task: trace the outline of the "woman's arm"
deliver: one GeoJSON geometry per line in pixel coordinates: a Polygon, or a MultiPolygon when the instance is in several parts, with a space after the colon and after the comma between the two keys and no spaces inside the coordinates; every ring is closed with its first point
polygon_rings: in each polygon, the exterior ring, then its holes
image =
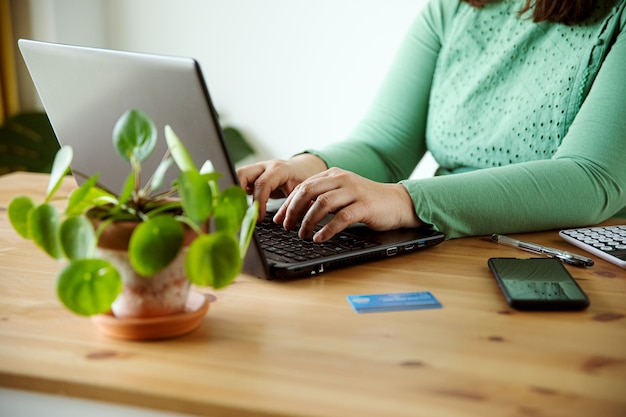
{"type": "Polygon", "coordinates": [[[624,29],[626,16],[622,15],[621,29],[602,66],[587,97],[553,158],[549,160],[536,161],[454,175],[403,182],[410,192],[418,215],[422,220],[433,224],[449,237],[488,234],[494,232],[506,233],[596,224],[612,216],[626,205],[626,81],[626,33],[624,29]]]}

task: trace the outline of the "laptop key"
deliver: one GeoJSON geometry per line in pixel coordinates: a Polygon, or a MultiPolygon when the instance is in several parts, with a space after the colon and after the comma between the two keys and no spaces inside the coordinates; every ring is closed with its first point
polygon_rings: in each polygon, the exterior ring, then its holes
{"type": "MultiPolygon", "coordinates": [[[[271,254],[272,259],[284,262],[293,261],[300,262],[338,254],[357,249],[366,248],[378,245],[378,243],[357,238],[346,233],[341,233],[337,235],[330,240],[322,244],[316,244],[310,238],[304,239],[300,238],[297,234],[297,227],[290,230],[286,230],[281,226],[274,223],[271,219],[271,215],[269,215],[258,225],[259,233],[259,242],[263,250],[271,254]]],[[[316,230],[321,229],[318,226],[316,230]]]]}

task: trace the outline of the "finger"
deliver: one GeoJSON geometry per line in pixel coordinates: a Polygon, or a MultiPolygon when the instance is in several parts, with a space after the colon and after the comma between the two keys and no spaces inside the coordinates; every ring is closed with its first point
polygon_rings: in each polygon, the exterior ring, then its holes
{"type": "Polygon", "coordinates": [[[236,171],[240,185],[246,192],[248,194],[252,194],[253,190],[253,186],[256,179],[262,174],[265,169],[261,164],[253,164],[238,168],[236,171]]]}
{"type": "Polygon", "coordinates": [[[259,206],[259,219],[263,219],[265,216],[267,203],[271,195],[275,188],[272,182],[266,182],[265,179],[269,176],[265,175],[261,175],[254,183],[253,195],[253,199],[258,202],[259,206]]]}
{"type": "Polygon", "coordinates": [[[342,231],[349,226],[360,221],[362,216],[359,214],[358,203],[353,203],[343,208],[334,214],[331,220],[322,227],[313,237],[313,241],[316,243],[322,243],[329,240],[338,233],[342,231]]]}
{"type": "MultiPolygon", "coordinates": [[[[285,228],[290,229],[294,227],[307,213],[313,203],[317,201],[320,196],[327,192],[338,188],[339,184],[331,177],[321,177],[315,176],[297,186],[287,199],[283,205],[280,218],[285,228]]],[[[326,205],[325,200],[323,205],[326,205]]]]}
{"type": "MultiPolygon", "coordinates": [[[[306,191],[301,190],[303,187],[307,187],[307,184],[317,180],[322,177],[326,176],[326,171],[321,173],[320,173],[313,176],[299,184],[291,184],[290,188],[285,183],[284,190],[284,195],[286,199],[276,213],[273,220],[278,224],[282,224],[288,228],[293,227],[299,220],[302,216],[295,215],[295,221],[289,222],[289,224],[284,224],[286,216],[288,210],[292,210],[293,214],[293,202],[295,198],[297,202],[302,198],[301,194],[306,191]]],[[[310,206],[311,202],[309,198],[309,202],[306,204],[299,203],[299,205],[310,206]]]]}
{"type": "MultiPolygon", "coordinates": [[[[264,172],[265,168],[263,164],[259,163],[238,168],[236,172],[240,185],[247,195],[254,195],[254,185],[259,176],[264,172]]],[[[259,205],[259,215],[257,221],[260,221],[264,218],[266,209],[266,201],[258,201],[259,205]]]]}
{"type": "Polygon", "coordinates": [[[274,215],[273,220],[276,224],[281,224],[284,226],[285,215],[288,208],[295,193],[290,193],[292,194],[288,194],[285,200],[281,205],[274,215]]]}
{"type": "Polygon", "coordinates": [[[328,239],[341,230],[351,224],[352,220],[346,216],[351,211],[345,211],[347,207],[354,203],[354,196],[343,188],[338,188],[322,194],[312,203],[303,217],[299,232],[300,237],[307,237],[311,235],[318,224],[330,214],[334,214],[329,223],[333,225],[319,236],[324,236],[328,239]],[[344,215],[339,219],[334,219],[340,211],[344,211],[344,215]]]}
{"type": "Polygon", "coordinates": [[[274,194],[278,195],[282,194],[282,179],[283,175],[272,163],[261,162],[237,169],[237,173],[241,185],[247,193],[252,195],[254,200],[258,202],[259,206],[259,221],[265,217],[267,201],[274,194]]]}

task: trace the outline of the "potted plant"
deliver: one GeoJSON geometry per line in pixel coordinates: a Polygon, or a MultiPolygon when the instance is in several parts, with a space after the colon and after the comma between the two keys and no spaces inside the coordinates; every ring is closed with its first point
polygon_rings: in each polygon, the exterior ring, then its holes
{"type": "Polygon", "coordinates": [[[58,274],[56,286],[58,297],[69,310],[80,315],[99,315],[111,311],[115,317],[152,317],[179,313],[184,310],[190,284],[220,289],[230,284],[241,270],[243,258],[250,242],[258,211],[256,203],[249,205],[245,192],[236,185],[220,191],[218,184],[219,173],[214,172],[209,161],[198,170],[182,142],[168,125],[164,130],[168,151],[144,187],[140,186],[141,163],[152,154],[157,142],[157,129],[150,117],[138,110],[129,110],[120,117],[113,130],[113,143],[116,150],[130,165],[130,173],[121,191],[117,193],[98,185],[98,174],[90,177],[67,197],[65,210],[61,213],[54,204],[56,192],[69,169],[73,154],[70,147],[62,146],[55,157],[44,203],[38,204],[26,196],[15,197],[10,203],[8,213],[12,226],[22,237],[32,240],[52,258],[68,261],[58,274]],[[172,185],[162,188],[164,174],[174,162],[181,172],[172,185]],[[134,300],[133,296],[149,294],[154,300],[134,300]]]}

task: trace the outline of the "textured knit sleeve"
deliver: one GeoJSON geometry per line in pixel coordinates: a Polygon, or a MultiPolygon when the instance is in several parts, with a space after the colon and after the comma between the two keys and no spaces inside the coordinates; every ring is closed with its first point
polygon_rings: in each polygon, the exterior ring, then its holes
{"type": "MultiPolygon", "coordinates": [[[[329,166],[338,166],[374,180],[385,182],[401,182],[410,192],[418,218],[445,233],[448,238],[495,233],[511,233],[596,224],[612,216],[626,205],[626,41],[624,4],[620,2],[621,13],[617,14],[615,36],[589,91],[581,91],[579,96],[585,98],[558,147],[550,159],[536,160],[474,170],[431,178],[406,180],[426,150],[426,127],[433,77],[441,49],[456,26],[452,24],[459,10],[459,0],[431,0],[412,26],[370,111],[348,139],[315,153],[324,159],[329,166]]],[[[505,9],[509,4],[502,3],[499,10],[505,9]]]]}
{"type": "Polygon", "coordinates": [[[321,157],[329,167],[337,166],[374,180],[384,182],[396,182],[409,176],[426,151],[425,130],[430,90],[437,58],[441,45],[441,39],[447,19],[451,19],[458,2],[453,0],[437,0],[429,2],[421,12],[407,34],[370,110],[347,139],[321,150],[310,150],[306,151],[321,157]]]}
{"type": "Polygon", "coordinates": [[[626,205],[626,46],[625,17],[622,13],[616,40],[608,53],[587,96],[556,153],[548,160],[526,162],[512,165],[426,179],[402,181],[410,192],[418,215],[422,220],[433,224],[450,238],[468,235],[480,235],[494,232],[510,233],[596,224],[612,216],[626,205]]]}

